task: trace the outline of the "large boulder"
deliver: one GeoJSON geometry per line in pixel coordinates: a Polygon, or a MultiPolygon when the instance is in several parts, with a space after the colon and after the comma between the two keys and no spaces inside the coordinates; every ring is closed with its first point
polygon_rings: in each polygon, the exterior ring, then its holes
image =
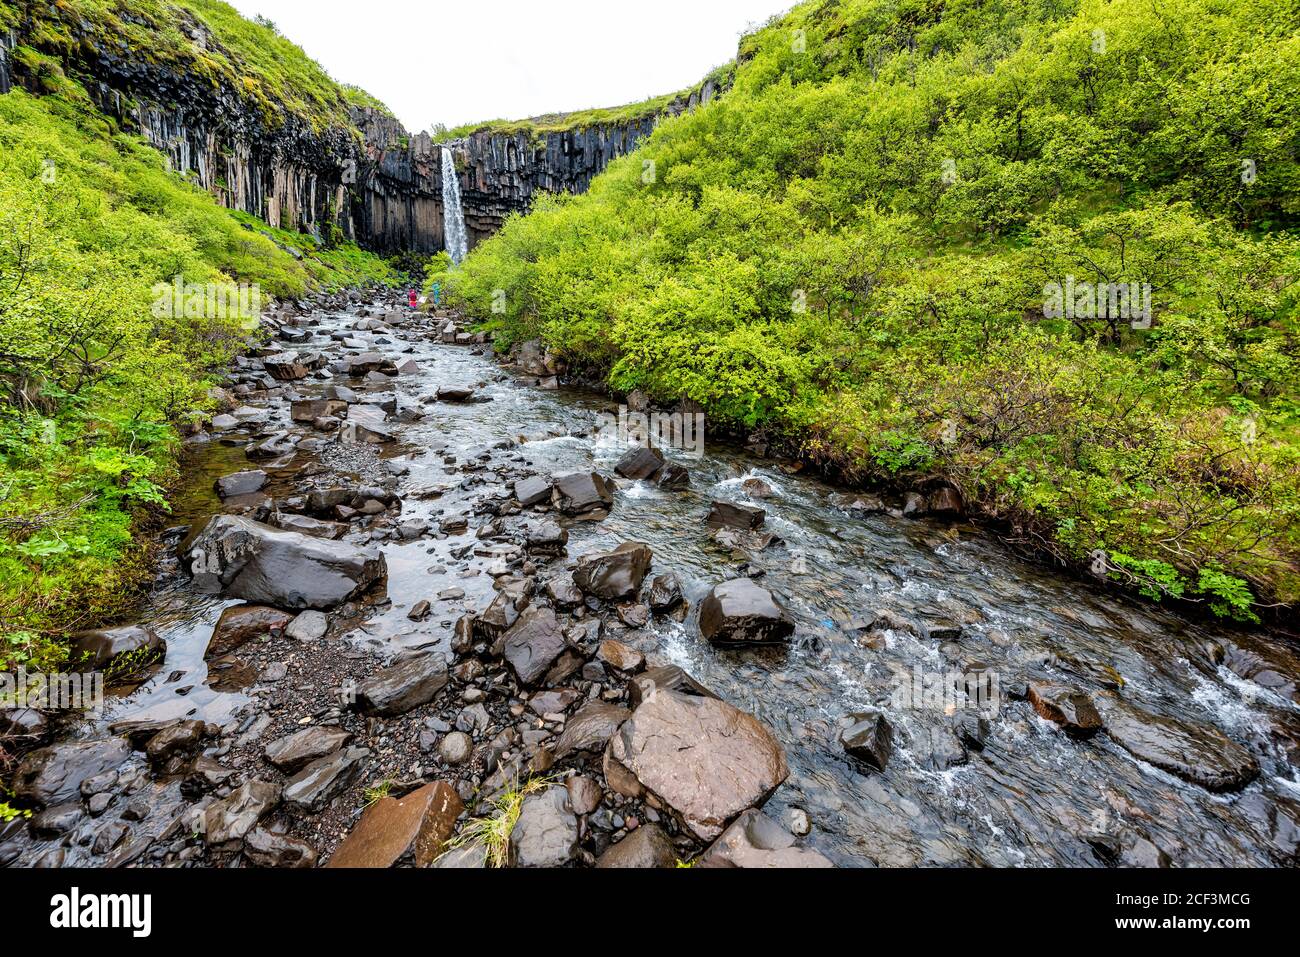
{"type": "Polygon", "coordinates": [[[783,750],[771,733],[753,716],[717,699],[661,691],[650,696],[616,732],[606,748],[604,766],[607,783],[627,796],[643,796],[672,811],[701,840],[713,840],[742,811],[762,804],[789,774],[783,750]]]}
{"type": "Polygon", "coordinates": [[[326,866],[330,868],[389,868],[409,854],[416,867],[426,867],[432,864],[454,832],[456,821],[464,806],[455,789],[445,781],[436,781],[400,798],[385,797],[367,807],[358,821],[326,866]]]}
{"type": "Polygon", "coordinates": [[[223,515],[214,517],[191,544],[188,554],[196,587],[203,593],[224,595],[293,610],[313,609],[328,610],[364,591],[387,576],[385,557],[379,550],[288,532],[239,516],[223,515]]]}
{"type": "Polygon", "coordinates": [[[700,605],[700,631],[705,639],[716,644],[755,644],[786,642],[795,629],[794,623],[768,590],[745,578],[722,582],[713,588],[700,605]]]}
{"type": "Polygon", "coordinates": [[[561,785],[553,785],[544,791],[526,796],[510,838],[509,851],[511,865],[517,867],[561,867],[576,855],[579,836],[578,822],[569,805],[567,788],[561,785]]]}
{"type": "Polygon", "coordinates": [[[1256,778],[1260,771],[1258,760],[1244,747],[1233,741],[1213,726],[1151,714],[1132,706],[1115,703],[1106,707],[1105,731],[1114,741],[1136,758],[1180,778],[1215,792],[1239,791],[1256,778]]]}
{"type": "Polygon", "coordinates": [[[440,655],[426,654],[416,656],[379,671],[358,684],[356,691],[356,707],[366,713],[388,716],[400,715],[432,700],[449,680],[447,667],[440,655]]]}
{"type": "Polygon", "coordinates": [[[835,866],[816,850],[796,846],[796,838],[778,823],[759,810],[751,809],[742,813],[696,862],[696,867],[711,868],[829,868],[835,866]]]}
{"type": "Polygon", "coordinates": [[[552,484],[552,506],[564,515],[583,518],[605,517],[613,505],[613,487],[608,479],[596,472],[577,472],[554,476],[552,484]]]}
{"type": "Polygon", "coordinates": [[[151,628],[140,626],[127,626],[116,628],[91,630],[78,633],[71,638],[70,661],[74,667],[95,670],[107,670],[117,666],[138,666],[164,656],[166,652],[166,644],[151,628]]]}
{"type": "Polygon", "coordinates": [[[552,664],[565,648],[567,644],[562,628],[552,608],[529,607],[503,636],[502,654],[514,671],[520,683],[526,686],[533,685],[543,678],[552,664]]]}
{"type": "Polygon", "coordinates": [[[640,543],[628,542],[620,545],[611,552],[584,556],[579,560],[577,569],[573,572],[573,580],[582,591],[599,598],[610,600],[624,599],[636,595],[652,563],[652,552],[648,546],[640,543]]]}
{"type": "Polygon", "coordinates": [[[53,745],[28,753],[18,765],[11,784],[15,797],[45,808],[79,798],[82,781],[116,769],[130,756],[130,748],[126,742],[117,737],[105,740],[89,742],[67,742],[53,745]]]}

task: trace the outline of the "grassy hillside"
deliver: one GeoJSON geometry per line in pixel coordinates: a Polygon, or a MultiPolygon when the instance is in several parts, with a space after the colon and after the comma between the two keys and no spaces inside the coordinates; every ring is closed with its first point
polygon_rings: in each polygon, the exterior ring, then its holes
{"type": "Polygon", "coordinates": [[[701,401],[716,420],[777,435],[848,478],[907,485],[934,472],[949,476],[1013,539],[1148,593],[1203,602],[1219,614],[1253,620],[1264,605],[1300,599],[1300,479],[1296,293],[1300,251],[1300,4],[1270,0],[1244,6],[1220,0],[812,0],[742,41],[733,90],[717,103],[663,124],[636,154],[613,163],[584,196],[557,198],[514,220],[441,281],[454,299],[499,332],[501,344],[539,336],[620,388],[701,401]],[[1151,309],[1117,310],[1107,295],[1121,282],[1151,309]],[[1101,306],[1079,292],[1101,284],[1101,306]]]}
{"type": "MultiPolygon", "coordinates": [[[[256,285],[263,297],[297,297],[311,290],[390,282],[399,278],[384,261],[353,246],[321,248],[310,238],[220,208],[211,197],[167,170],[162,156],[89,109],[85,91],[54,64],[46,64],[40,97],[17,90],[0,97],[0,667],[52,668],[63,654],[59,640],[68,630],[106,618],[127,603],[141,570],[134,535],[140,517],[166,509],[162,489],[172,476],[179,439],[175,425],[207,407],[206,389],[247,335],[250,320],[238,315],[182,315],[159,309],[156,284],[256,285]]],[[[343,93],[291,43],[270,43],[264,26],[233,23],[228,6],[194,0],[186,6],[212,19],[232,46],[212,69],[226,70],[324,122],[343,122],[343,93]]],[[[199,56],[176,45],[164,5],[131,0],[129,19],[119,4],[60,1],[48,8],[64,18],[84,16],[129,33],[158,13],[156,56],[199,56]]],[[[14,59],[39,64],[30,48],[19,48],[14,59]]]]}

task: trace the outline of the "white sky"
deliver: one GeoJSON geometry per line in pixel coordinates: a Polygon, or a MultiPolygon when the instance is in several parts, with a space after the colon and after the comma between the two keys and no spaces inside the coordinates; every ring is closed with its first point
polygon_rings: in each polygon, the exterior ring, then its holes
{"type": "Polygon", "coordinates": [[[556,4],[528,0],[229,0],[244,16],[263,15],[327,69],[337,81],[357,84],[386,103],[410,131],[424,130],[437,121],[452,126],[480,120],[525,118],[546,113],[619,105],[686,88],[735,55],[740,33],[791,7],[796,0],[562,0],[556,4]]]}

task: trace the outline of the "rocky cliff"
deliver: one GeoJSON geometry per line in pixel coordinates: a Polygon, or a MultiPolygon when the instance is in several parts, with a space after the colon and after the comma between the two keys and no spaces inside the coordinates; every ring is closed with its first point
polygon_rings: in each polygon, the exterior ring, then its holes
{"type": "MultiPolygon", "coordinates": [[[[294,112],[271,110],[230,79],[198,76],[152,58],[148,50],[121,36],[106,37],[85,24],[60,24],[72,37],[53,46],[29,22],[7,37],[0,32],[0,94],[15,82],[36,93],[46,91],[39,75],[25,73],[10,51],[22,43],[58,61],[66,75],[80,82],[99,110],[164,153],[171,167],[214,195],[226,207],[255,215],[274,226],[310,232],[320,238],[347,238],[375,251],[432,253],[444,248],[440,149],[426,134],[411,135],[393,118],[371,107],[351,107],[349,123],[314,123],[294,112]]],[[[543,132],[484,129],[444,145],[455,153],[471,247],[494,232],[509,213],[528,210],[537,191],[582,191],[609,161],[628,152],[653,129],[660,115],[679,113],[713,98],[720,90],[710,80],[657,113],[617,122],[543,132]]],[[[195,17],[177,23],[199,50],[220,50],[220,41],[195,17]]]]}

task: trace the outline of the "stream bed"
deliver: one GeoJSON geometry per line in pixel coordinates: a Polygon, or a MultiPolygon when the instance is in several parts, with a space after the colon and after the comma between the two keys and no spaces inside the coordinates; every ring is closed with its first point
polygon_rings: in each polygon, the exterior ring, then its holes
{"type": "MultiPolygon", "coordinates": [[[[615,477],[614,505],[604,520],[567,522],[567,554],[539,562],[538,580],[584,556],[639,541],[654,553],[651,575],[671,571],[679,578],[687,610],[632,627],[605,613],[604,633],[641,651],[651,664],[676,664],[717,696],[758,719],[783,747],[790,774],[765,803],[767,815],[808,835],[801,842],[840,866],[1088,866],[1154,864],[1180,866],[1294,866],[1300,834],[1300,654],[1281,636],[1196,623],[1025,562],[974,528],[861,507],[855,495],[706,437],[702,453],[663,449],[691,475],[685,490],[615,477]],[[776,597],[796,626],[790,641],[777,647],[721,648],[701,638],[697,610],[711,587],[737,577],[753,578],[776,597]],[[1123,711],[1126,734],[1070,735],[1025,698],[1034,682],[1065,686],[1087,694],[1110,726],[1115,708],[1123,711]],[[849,755],[839,739],[842,718],[862,712],[883,714],[892,728],[892,751],[882,772],[849,755]],[[951,733],[963,704],[905,692],[950,675],[982,677],[992,694],[980,703],[975,735],[951,733]],[[705,523],[714,500],[765,510],[760,533],[721,540],[705,523]]],[[[196,719],[223,729],[217,762],[260,747],[271,735],[243,740],[277,690],[266,691],[266,659],[249,660],[246,680],[216,674],[208,649],[219,616],[239,601],[197,592],[177,552],[187,530],[246,502],[223,502],[212,489],[216,477],[260,467],[270,478],[258,496],[291,497],[317,469],[346,474],[353,451],[362,482],[388,481],[402,501],[399,519],[353,525],[345,538],[381,548],[387,567],[386,600],[354,603],[332,617],[331,635],[313,651],[293,652],[295,689],[343,660],[364,668],[419,651],[449,658],[457,618],[482,611],[494,599],[493,555],[473,554],[485,502],[509,502],[516,476],[612,470],[627,448],[596,429],[597,414],[619,412],[613,401],[586,391],[538,387],[537,379],[500,365],[485,346],[441,342],[441,319],[366,326],[361,304],[335,305],[305,317],[291,347],[336,357],[374,351],[415,361],[418,370],[382,381],[321,371],[288,385],[270,380],[252,358],[233,377],[251,387],[239,402],[266,417],[189,443],[158,579],[137,615],[167,643],[166,659],[139,685],[111,697],[102,715],[59,728],[66,740],[105,740],[120,723],[196,719]],[[289,419],[288,397],[315,398],[344,383],[368,404],[388,397],[419,415],[385,417],[395,442],[353,447],[289,419]],[[287,429],[315,440],[278,458],[249,463],[248,444],[287,429]],[[473,387],[473,401],[422,401],[448,385],[473,387]],[[419,600],[433,605],[427,619],[408,617],[419,600]]],[[[201,852],[157,857],[194,794],[177,781],[143,772],[139,758],[130,786],[101,815],[74,816],[62,831],[11,827],[0,833],[0,860],[17,865],[207,863],[201,852]],[[141,801],[167,810],[139,817],[141,801]]],[[[433,780],[444,774],[435,757],[412,758],[415,737],[395,720],[377,738],[365,780],[410,776],[433,780]],[[383,733],[403,742],[385,756],[383,733]]],[[[316,829],[288,828],[327,854],[355,818],[360,803],[353,788],[316,829]]]]}

